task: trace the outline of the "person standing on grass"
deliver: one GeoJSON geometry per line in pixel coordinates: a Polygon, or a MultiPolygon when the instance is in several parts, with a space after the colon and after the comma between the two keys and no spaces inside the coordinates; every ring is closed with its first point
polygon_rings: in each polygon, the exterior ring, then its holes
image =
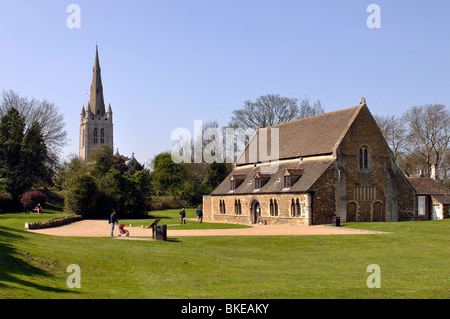
{"type": "Polygon", "coordinates": [[[186,219],[185,221],[186,215],[185,208],[183,208],[179,214],[181,215],[181,226],[183,223],[183,221],[185,225],[186,223],[186,219]]]}
{"type": "Polygon", "coordinates": [[[198,217],[198,223],[202,223],[202,219],[203,215],[202,211],[201,206],[198,206],[198,208],[196,212],[198,217]]]}
{"type": "Polygon", "coordinates": [[[111,225],[111,232],[110,236],[113,237],[114,226],[116,222],[119,226],[119,221],[117,220],[115,216],[116,214],[117,213],[113,210],[112,214],[110,215],[109,222],[111,225]]]}

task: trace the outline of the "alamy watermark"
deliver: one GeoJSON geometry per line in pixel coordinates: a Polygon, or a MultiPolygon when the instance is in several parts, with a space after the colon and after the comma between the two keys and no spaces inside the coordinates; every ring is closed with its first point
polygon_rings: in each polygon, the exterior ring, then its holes
{"type": "Polygon", "coordinates": [[[75,4],[71,4],[67,6],[66,11],[68,13],[72,13],[67,17],[66,22],[67,27],[71,29],[76,28],[78,29],[81,28],[81,9],[79,5],[75,4]]]}
{"type": "Polygon", "coordinates": [[[372,264],[368,266],[366,271],[372,274],[368,276],[368,277],[366,281],[367,287],[371,289],[374,288],[381,288],[381,269],[379,265],[375,264],[372,264]]]}
{"type": "Polygon", "coordinates": [[[68,277],[66,283],[67,283],[67,287],[71,289],[76,288],[81,288],[81,269],[79,265],[75,264],[72,264],[67,267],[66,271],[67,273],[71,273],[68,277]]]}
{"type": "Polygon", "coordinates": [[[194,120],[194,135],[188,128],[177,128],[172,131],[171,139],[176,142],[172,149],[171,153],[172,161],[176,163],[235,163],[239,164],[250,163],[264,163],[268,164],[261,167],[261,172],[273,173],[278,169],[279,151],[279,128],[261,128],[257,130],[249,129],[227,127],[222,129],[215,127],[203,128],[203,122],[200,120],[194,120]]]}
{"type": "Polygon", "coordinates": [[[381,9],[379,5],[377,4],[371,4],[367,7],[366,11],[367,13],[371,13],[368,17],[366,21],[366,23],[367,27],[371,29],[376,28],[378,29],[381,28],[381,9]]]}

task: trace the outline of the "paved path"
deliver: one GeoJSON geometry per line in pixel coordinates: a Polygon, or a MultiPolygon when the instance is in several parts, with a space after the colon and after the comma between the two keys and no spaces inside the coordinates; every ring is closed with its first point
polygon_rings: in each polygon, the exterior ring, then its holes
{"type": "MultiPolygon", "coordinates": [[[[200,236],[271,236],[292,235],[296,236],[307,235],[335,235],[378,234],[383,232],[346,229],[320,225],[314,226],[300,226],[278,225],[252,225],[252,228],[226,229],[212,229],[190,230],[171,230],[169,225],[167,232],[167,237],[200,236]]],[[[109,237],[111,228],[106,220],[84,220],[60,227],[35,230],[28,230],[31,232],[56,236],[79,237],[109,237]]],[[[130,233],[129,239],[149,239],[152,235],[151,229],[139,227],[125,227],[130,233]]],[[[113,235],[118,236],[118,227],[116,226],[113,235]]]]}

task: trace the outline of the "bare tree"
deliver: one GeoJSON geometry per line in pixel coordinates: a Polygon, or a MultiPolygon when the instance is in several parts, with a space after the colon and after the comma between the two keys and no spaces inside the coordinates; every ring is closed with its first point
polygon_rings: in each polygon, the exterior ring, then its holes
{"type": "Polygon", "coordinates": [[[407,134],[407,130],[405,126],[405,120],[401,117],[389,115],[374,115],[374,118],[380,129],[388,145],[391,149],[393,153],[394,161],[399,165],[399,156],[405,153],[406,142],[407,134]]]}
{"type": "Polygon", "coordinates": [[[20,115],[25,117],[26,125],[28,127],[32,125],[32,123],[37,122],[40,124],[45,143],[48,149],[50,158],[53,162],[56,162],[62,148],[67,142],[67,133],[64,129],[64,116],[59,112],[59,108],[55,106],[55,104],[45,100],[39,101],[34,98],[30,99],[27,97],[20,97],[19,94],[11,90],[7,91],[3,89],[0,102],[0,116],[3,116],[10,108],[14,107],[19,111],[20,115]]]}
{"type": "Polygon", "coordinates": [[[229,126],[233,127],[250,128],[255,129],[259,127],[263,128],[279,124],[297,119],[299,114],[298,100],[294,98],[281,97],[279,94],[272,94],[258,97],[255,102],[249,100],[244,102],[244,106],[242,109],[234,110],[229,126]]]}
{"type": "Polygon", "coordinates": [[[313,105],[311,105],[310,100],[308,96],[306,96],[300,100],[300,105],[299,114],[298,118],[304,118],[322,114],[325,112],[324,108],[319,100],[313,102],[313,105]]]}
{"type": "Polygon", "coordinates": [[[423,157],[426,164],[426,175],[430,176],[431,165],[434,165],[438,169],[444,155],[448,149],[450,142],[450,114],[443,104],[433,105],[429,104],[424,106],[415,106],[405,113],[405,119],[409,127],[409,135],[408,139],[412,152],[417,152],[423,157]]]}
{"type": "Polygon", "coordinates": [[[245,129],[249,128],[256,129],[259,127],[263,128],[291,121],[302,118],[324,113],[324,108],[319,100],[315,101],[312,106],[309,99],[307,96],[299,102],[296,98],[281,97],[279,94],[270,94],[268,95],[258,97],[255,102],[249,100],[244,102],[244,107],[233,111],[233,115],[229,123],[229,127],[240,128],[245,129]]]}

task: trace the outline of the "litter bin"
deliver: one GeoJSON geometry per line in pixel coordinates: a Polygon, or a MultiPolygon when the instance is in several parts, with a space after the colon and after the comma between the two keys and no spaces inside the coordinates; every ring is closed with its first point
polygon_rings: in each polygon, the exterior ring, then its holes
{"type": "Polygon", "coordinates": [[[156,225],[155,228],[155,239],[158,240],[163,241],[167,241],[167,225],[156,225]]]}
{"type": "Polygon", "coordinates": [[[332,218],[332,222],[334,227],[340,227],[340,217],[335,216],[333,217],[332,218]]]}

